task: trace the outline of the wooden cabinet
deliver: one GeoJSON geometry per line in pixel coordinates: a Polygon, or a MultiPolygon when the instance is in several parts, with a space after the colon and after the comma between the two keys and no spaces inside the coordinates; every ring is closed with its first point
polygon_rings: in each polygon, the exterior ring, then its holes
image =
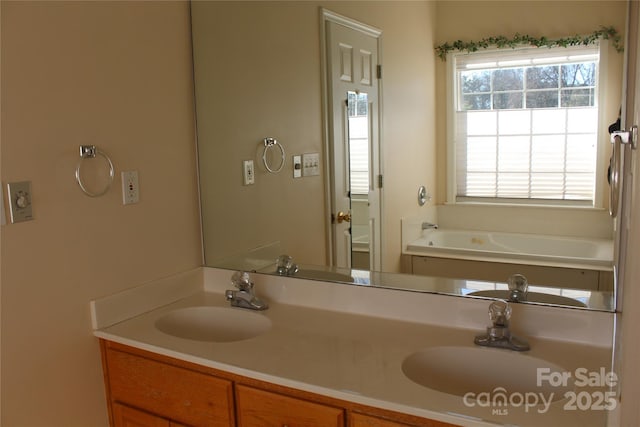
{"type": "Polygon", "coordinates": [[[113,423],[115,426],[128,427],[187,427],[181,424],[173,422],[167,419],[132,408],[118,403],[113,404],[113,423]]]}
{"type": "Polygon", "coordinates": [[[198,372],[114,349],[108,349],[105,356],[108,375],[108,388],[111,402],[131,406],[176,422],[194,426],[205,426],[226,427],[235,426],[232,400],[233,396],[232,382],[198,372]]]}
{"type": "Polygon", "coordinates": [[[236,389],[236,399],[238,427],[280,427],[284,426],[309,427],[344,427],[344,410],[291,397],[237,384],[236,389]]]}
{"type": "Polygon", "coordinates": [[[449,424],[332,398],[252,379],[108,341],[101,340],[101,345],[110,419],[112,427],[181,427],[187,426],[242,427],[438,427],[453,426],[449,424]]]}
{"type": "Polygon", "coordinates": [[[424,427],[441,427],[452,426],[449,424],[432,420],[423,419],[417,424],[408,424],[404,423],[363,414],[353,412],[350,417],[349,427],[413,427],[417,426],[424,427]]]}

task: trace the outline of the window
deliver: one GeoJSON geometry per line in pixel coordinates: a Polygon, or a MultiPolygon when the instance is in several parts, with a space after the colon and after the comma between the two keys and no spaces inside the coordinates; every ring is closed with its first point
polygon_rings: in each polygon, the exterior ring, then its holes
{"type": "Polygon", "coordinates": [[[368,97],[366,93],[358,93],[349,91],[347,101],[348,122],[349,156],[350,180],[350,195],[369,195],[369,136],[368,97]]]}
{"type": "Polygon", "coordinates": [[[593,205],[595,199],[598,132],[598,102],[599,54],[598,47],[585,47],[549,49],[542,48],[453,55],[453,148],[455,175],[455,197],[457,201],[517,202],[593,205]]]}

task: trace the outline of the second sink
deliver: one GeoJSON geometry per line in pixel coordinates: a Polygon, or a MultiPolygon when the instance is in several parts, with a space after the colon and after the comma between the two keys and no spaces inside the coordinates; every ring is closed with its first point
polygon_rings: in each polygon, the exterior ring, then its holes
{"type": "Polygon", "coordinates": [[[208,306],[197,306],[173,310],[158,319],[155,324],[156,328],[164,333],[182,338],[200,341],[224,342],[238,341],[258,336],[268,331],[271,327],[271,322],[266,316],[243,309],[208,306]]]}
{"type": "Polygon", "coordinates": [[[418,384],[434,390],[462,397],[471,392],[475,394],[493,391],[502,387],[506,394],[515,393],[542,393],[553,401],[564,399],[564,393],[571,389],[571,385],[554,387],[545,382],[537,386],[538,368],[549,369],[544,372],[565,372],[563,368],[538,358],[505,350],[474,347],[463,347],[444,346],[430,348],[414,353],[406,358],[401,366],[406,377],[418,384]]]}

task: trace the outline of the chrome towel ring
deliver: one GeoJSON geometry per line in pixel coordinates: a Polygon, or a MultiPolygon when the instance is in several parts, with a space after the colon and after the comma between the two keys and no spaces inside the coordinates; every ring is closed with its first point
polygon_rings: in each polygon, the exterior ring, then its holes
{"type": "Polygon", "coordinates": [[[114,179],[114,167],[112,162],[108,155],[101,151],[94,145],[80,145],[80,160],[77,165],[75,175],[76,180],[82,191],[89,197],[98,197],[104,195],[109,189],[114,179]],[[98,155],[103,157],[107,162],[109,166],[109,179],[105,187],[100,191],[96,192],[92,192],[87,189],[84,184],[81,177],[81,167],[84,160],[88,158],[94,158],[98,155]]]}
{"type": "Polygon", "coordinates": [[[276,139],[271,137],[268,137],[263,140],[264,145],[264,149],[262,158],[266,169],[271,173],[277,173],[281,171],[284,166],[285,162],[285,151],[282,145],[276,139]],[[270,167],[269,163],[267,159],[267,154],[270,148],[274,147],[276,146],[279,148],[281,153],[281,161],[280,165],[277,169],[270,167]]]}

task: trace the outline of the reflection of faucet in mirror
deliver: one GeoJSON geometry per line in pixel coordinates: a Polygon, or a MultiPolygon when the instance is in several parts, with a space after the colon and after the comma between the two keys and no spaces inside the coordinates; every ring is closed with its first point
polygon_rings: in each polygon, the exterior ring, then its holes
{"type": "MultiPolygon", "coordinates": [[[[467,229],[536,234],[538,229],[556,229],[581,238],[587,228],[594,237],[610,240],[613,223],[603,209],[530,208],[509,203],[488,206],[481,200],[454,200],[457,180],[448,162],[448,118],[459,117],[447,107],[448,89],[440,97],[426,87],[446,87],[446,65],[428,56],[403,55],[407,52],[433,50],[431,38],[414,36],[429,27],[435,38],[443,41],[463,36],[476,38],[513,21],[529,6],[515,6],[507,11],[495,2],[482,1],[460,7],[454,2],[438,2],[438,19],[465,24],[428,26],[435,16],[429,2],[411,2],[398,6],[389,1],[347,5],[330,1],[335,13],[374,26],[384,34],[392,34],[397,43],[386,45],[384,58],[371,58],[368,86],[354,84],[361,79],[351,79],[349,85],[323,86],[322,82],[345,82],[325,64],[317,69],[327,52],[318,48],[318,37],[326,34],[330,17],[322,16],[323,25],[318,29],[318,4],[297,0],[295,11],[281,2],[268,2],[269,8],[243,2],[192,2],[197,131],[203,242],[206,265],[241,270],[259,269],[240,254],[278,241],[283,249],[269,255],[264,264],[274,274],[273,262],[280,253],[296,253],[295,263],[322,271],[344,267],[345,277],[356,277],[348,268],[394,276],[381,281],[372,273],[372,284],[427,291],[421,277],[421,258],[404,250],[403,219],[418,233],[425,218],[447,230],[467,229]],[[255,185],[245,187],[237,173],[240,161],[253,155],[260,165],[262,152],[255,135],[274,134],[287,141],[290,154],[320,153],[319,174],[290,178],[290,171],[276,176],[257,166],[255,185]],[[282,68],[306,79],[291,79],[289,73],[272,73],[262,79],[252,79],[253,71],[277,57],[282,68]],[[414,188],[423,183],[433,195],[433,202],[417,211],[414,188]],[[329,217],[340,210],[353,213],[352,223],[331,224],[329,217]],[[334,203],[328,192],[335,183],[346,186],[334,203]],[[483,12],[482,29],[475,25],[478,10],[483,12]],[[339,168],[332,153],[345,156],[339,168]],[[308,37],[291,36],[304,27],[308,37]],[[236,55],[262,45],[251,55],[236,55]],[[377,74],[384,75],[384,86],[379,85],[377,74]],[[342,145],[329,145],[330,136],[342,145]],[[335,248],[330,237],[333,232],[337,236],[335,248]],[[297,55],[279,55],[286,51],[296,51],[297,55]],[[244,37],[224,37],[241,32],[244,37]]],[[[535,9],[549,19],[524,23],[540,33],[554,32],[563,26],[587,33],[597,23],[625,28],[626,2],[609,2],[605,9],[599,2],[582,2],[579,16],[565,16],[563,2],[546,2],[535,9]]],[[[581,290],[598,294],[588,300],[588,308],[612,310],[613,264],[586,269],[596,287],[576,279],[581,290]]],[[[623,57],[611,54],[600,63],[611,77],[597,93],[606,99],[598,103],[617,118],[623,57]]],[[[524,271],[535,285],[570,289],[564,278],[554,282],[520,269],[499,273],[499,278],[465,277],[469,280],[502,281],[514,271],[524,271]]],[[[435,287],[435,292],[464,295],[454,282],[435,287]]],[[[494,158],[478,138],[477,158],[494,158]]],[[[441,262],[461,263],[458,254],[448,251],[449,257],[441,256],[441,262]]],[[[467,273],[465,268],[455,266],[448,271],[467,273]]],[[[523,265],[539,265],[539,259],[534,264],[520,256],[523,265]]],[[[574,153],[581,158],[586,151],[577,148],[574,153]]],[[[557,249],[543,247],[543,256],[557,249]]]]}
{"type": "Polygon", "coordinates": [[[278,257],[277,262],[276,269],[276,273],[281,276],[291,276],[295,274],[299,269],[297,264],[293,263],[293,259],[290,255],[283,254],[278,257]]]}
{"type": "Polygon", "coordinates": [[[256,296],[254,292],[254,284],[250,278],[249,273],[237,271],[233,275],[231,280],[232,284],[239,290],[226,290],[225,295],[226,299],[235,307],[246,308],[256,310],[264,310],[268,308],[268,304],[256,296]]]}
{"type": "Polygon", "coordinates": [[[526,301],[527,297],[528,283],[527,279],[524,275],[520,274],[514,274],[509,277],[508,282],[508,286],[510,291],[509,296],[509,301],[514,302],[519,302],[526,301]]]}
{"type": "Polygon", "coordinates": [[[525,341],[511,335],[509,327],[509,320],[511,316],[511,308],[507,302],[503,301],[495,301],[489,305],[489,316],[493,326],[487,327],[487,334],[476,336],[474,340],[475,344],[482,346],[508,349],[516,351],[526,351],[530,349],[529,344],[525,341]]]}

